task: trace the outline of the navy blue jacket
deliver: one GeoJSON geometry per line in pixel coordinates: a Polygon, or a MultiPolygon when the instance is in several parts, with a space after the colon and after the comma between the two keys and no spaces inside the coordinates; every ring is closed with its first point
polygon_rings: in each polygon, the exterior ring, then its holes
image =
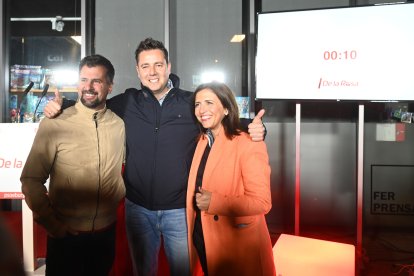
{"type": "Polygon", "coordinates": [[[174,88],[170,90],[161,106],[151,91],[145,87],[140,90],[133,88],[127,89],[124,93],[107,100],[107,107],[109,108],[124,120],[126,133],[126,145],[127,149],[124,176],[126,188],[126,197],[131,201],[150,210],[161,210],[181,208],[185,208],[188,175],[196,144],[196,140],[200,132],[199,126],[196,122],[192,105],[192,99],[193,93],[179,89],[179,78],[171,73],[170,78],[173,82],[174,88]]]}

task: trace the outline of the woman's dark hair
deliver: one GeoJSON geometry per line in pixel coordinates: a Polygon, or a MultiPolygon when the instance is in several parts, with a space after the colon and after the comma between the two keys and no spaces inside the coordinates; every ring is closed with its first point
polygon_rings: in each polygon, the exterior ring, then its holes
{"type": "Polygon", "coordinates": [[[217,96],[224,108],[228,110],[228,114],[223,118],[222,123],[224,127],[226,138],[231,139],[235,136],[240,135],[241,129],[238,106],[234,95],[230,88],[226,85],[222,83],[216,82],[211,82],[209,83],[201,84],[195,89],[194,95],[193,106],[195,106],[195,98],[198,92],[202,90],[207,89],[214,93],[217,96]]]}
{"type": "Polygon", "coordinates": [[[135,60],[138,65],[138,58],[140,53],[147,50],[154,50],[158,49],[162,51],[164,54],[165,59],[167,64],[168,64],[168,52],[163,43],[160,41],[155,40],[151,38],[146,38],[146,39],[140,42],[136,50],[135,51],[135,60]]]}
{"type": "Polygon", "coordinates": [[[79,73],[83,67],[86,66],[90,68],[93,67],[102,66],[106,68],[106,78],[108,82],[108,83],[113,84],[113,80],[115,75],[115,70],[111,62],[106,58],[100,55],[95,54],[97,55],[92,55],[84,57],[80,62],[79,67],[79,73]]]}

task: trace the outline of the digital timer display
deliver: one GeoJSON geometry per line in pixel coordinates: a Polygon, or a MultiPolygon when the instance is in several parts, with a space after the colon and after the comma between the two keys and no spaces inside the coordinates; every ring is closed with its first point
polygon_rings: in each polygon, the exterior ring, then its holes
{"type": "Polygon", "coordinates": [[[325,60],[339,60],[343,59],[345,60],[349,59],[353,59],[353,60],[357,58],[357,52],[356,50],[352,50],[350,51],[342,51],[344,52],[338,51],[324,51],[324,52],[323,56],[325,60]]]}
{"type": "Polygon", "coordinates": [[[357,100],[410,101],[414,100],[414,79],[412,75],[414,64],[414,4],[403,4],[326,9],[258,14],[256,69],[256,97],[260,99],[288,99],[357,100]]]}

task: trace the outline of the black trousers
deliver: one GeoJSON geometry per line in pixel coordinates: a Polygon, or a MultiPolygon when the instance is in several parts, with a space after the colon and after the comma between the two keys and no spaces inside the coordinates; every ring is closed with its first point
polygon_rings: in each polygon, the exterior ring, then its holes
{"type": "Polygon", "coordinates": [[[112,267],[115,255],[115,242],[116,232],[115,223],[107,229],[97,232],[80,233],[77,235],[68,235],[67,237],[56,239],[48,236],[47,241],[46,270],[46,276],[64,275],[77,276],[84,276],[89,275],[104,276],[108,275],[112,267]]]}
{"type": "Polygon", "coordinates": [[[198,209],[194,225],[193,238],[193,243],[196,249],[197,253],[199,257],[200,263],[202,267],[203,273],[204,271],[204,276],[208,276],[208,272],[206,254],[204,239],[201,221],[200,212],[198,209]]]}

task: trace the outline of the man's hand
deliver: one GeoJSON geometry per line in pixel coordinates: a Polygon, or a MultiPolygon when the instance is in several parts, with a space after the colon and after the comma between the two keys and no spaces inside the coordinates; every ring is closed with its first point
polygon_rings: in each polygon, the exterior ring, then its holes
{"type": "Polygon", "coordinates": [[[248,131],[253,142],[254,141],[262,141],[264,140],[265,132],[265,128],[262,122],[262,118],[265,112],[265,110],[263,109],[261,109],[250,124],[248,126],[248,131]]]}
{"type": "Polygon", "coordinates": [[[44,109],[44,115],[49,118],[53,118],[60,114],[63,101],[61,96],[57,88],[56,88],[54,94],[55,92],[55,98],[47,103],[47,104],[44,109]]]}

